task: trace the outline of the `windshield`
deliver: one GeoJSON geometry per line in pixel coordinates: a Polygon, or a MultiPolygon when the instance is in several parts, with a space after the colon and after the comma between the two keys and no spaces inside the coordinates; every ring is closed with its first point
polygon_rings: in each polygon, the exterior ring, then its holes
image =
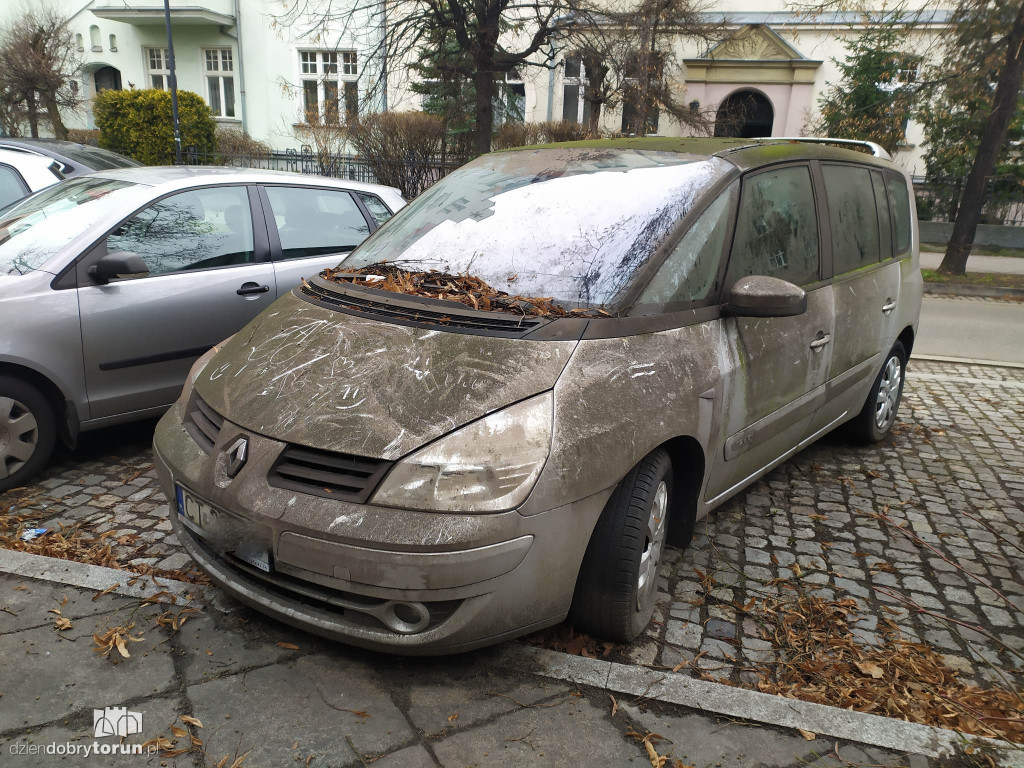
{"type": "Polygon", "coordinates": [[[0,275],[21,275],[36,269],[76,237],[95,225],[102,217],[119,208],[131,209],[133,202],[138,200],[137,185],[129,182],[91,177],[85,177],[65,181],[44,190],[0,212],[0,275]]]}
{"type": "Polygon", "coordinates": [[[415,200],[342,262],[341,270],[355,270],[385,261],[410,271],[434,270],[479,278],[497,290],[520,296],[549,297],[560,304],[573,307],[610,307],[667,234],[707,188],[733,168],[727,161],[678,153],[590,149],[543,149],[506,152],[484,156],[446,177],[415,200]]]}

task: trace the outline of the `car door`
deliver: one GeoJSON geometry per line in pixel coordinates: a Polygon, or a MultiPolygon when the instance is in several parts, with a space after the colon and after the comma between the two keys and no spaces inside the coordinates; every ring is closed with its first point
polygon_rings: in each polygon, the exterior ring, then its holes
{"type": "Polygon", "coordinates": [[[802,286],[807,292],[807,312],[793,317],[730,317],[722,320],[729,360],[723,366],[725,377],[720,417],[720,436],[705,497],[711,505],[723,500],[805,441],[814,413],[821,406],[829,367],[834,320],[834,306],[831,287],[822,279],[823,234],[817,218],[817,202],[809,165],[803,163],[776,167],[746,175],[743,182],[732,247],[723,287],[726,292],[737,279],[749,275],[768,275],[802,286]]]}
{"type": "Polygon", "coordinates": [[[245,186],[211,186],[174,193],[155,201],[121,223],[77,265],[84,361],[91,416],[95,419],[169,405],[179,395],[188,370],[196,357],[238,330],[273,301],[276,294],[275,278],[261,212],[254,227],[253,208],[260,211],[257,194],[245,186]],[[117,251],[137,254],[150,272],[98,284],[88,271],[101,256],[117,251]]]}
{"type": "Polygon", "coordinates": [[[270,233],[271,250],[279,294],[283,294],[298,285],[303,278],[310,278],[327,268],[336,266],[376,228],[376,223],[349,191],[337,188],[267,185],[261,188],[261,194],[267,214],[267,226],[270,233]]]}
{"type": "Polygon", "coordinates": [[[831,234],[833,287],[836,309],[836,327],[828,378],[827,403],[816,419],[821,424],[860,412],[869,385],[881,365],[881,358],[894,340],[901,279],[899,262],[894,258],[891,219],[884,181],[880,171],[853,164],[822,163],[820,168],[827,205],[827,219],[831,234]]]}

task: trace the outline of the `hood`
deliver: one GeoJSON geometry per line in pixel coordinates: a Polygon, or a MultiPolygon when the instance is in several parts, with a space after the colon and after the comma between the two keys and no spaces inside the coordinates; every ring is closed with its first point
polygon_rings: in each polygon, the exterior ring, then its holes
{"type": "Polygon", "coordinates": [[[228,420],[255,433],[302,446],[393,461],[460,426],[517,401],[552,388],[578,342],[574,341],[542,341],[493,337],[411,327],[359,317],[313,305],[290,293],[283,297],[225,343],[200,374],[195,385],[203,399],[228,420]]]}

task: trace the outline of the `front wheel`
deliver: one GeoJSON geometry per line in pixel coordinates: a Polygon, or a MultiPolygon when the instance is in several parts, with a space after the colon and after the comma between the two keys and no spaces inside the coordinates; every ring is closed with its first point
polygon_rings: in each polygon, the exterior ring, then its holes
{"type": "Polygon", "coordinates": [[[0,492],[22,485],[44,466],[52,453],[57,437],[56,422],[52,407],[43,393],[20,379],[7,376],[0,376],[0,492]]]}
{"type": "Polygon", "coordinates": [[[571,614],[572,623],[583,632],[612,641],[630,642],[640,635],[649,623],[655,607],[659,566],[664,548],[673,489],[671,460],[665,449],[656,449],[628,473],[611,496],[593,532],[578,576],[571,614]]]}
{"type": "Polygon", "coordinates": [[[850,422],[852,435],[859,441],[865,443],[876,443],[884,439],[889,435],[894,424],[901,399],[906,370],[907,358],[902,342],[897,341],[886,357],[881,369],[877,375],[861,412],[850,422]]]}

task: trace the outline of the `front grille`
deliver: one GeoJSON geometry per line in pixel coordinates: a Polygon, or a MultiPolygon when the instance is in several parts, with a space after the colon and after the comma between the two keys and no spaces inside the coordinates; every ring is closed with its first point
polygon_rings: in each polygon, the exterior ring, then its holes
{"type": "Polygon", "coordinates": [[[310,283],[303,283],[297,290],[302,295],[322,304],[383,317],[388,319],[440,325],[446,328],[492,332],[513,336],[525,335],[540,326],[543,321],[537,318],[486,312],[460,312],[456,309],[437,311],[392,304],[349,293],[342,294],[327,290],[310,283]]]}
{"type": "Polygon", "coordinates": [[[186,408],[186,412],[184,420],[184,427],[186,431],[203,451],[207,454],[212,454],[217,438],[224,422],[224,418],[205,402],[194,390],[186,408]]]}
{"type": "Polygon", "coordinates": [[[268,474],[268,483],[272,486],[319,496],[364,504],[392,464],[388,461],[345,454],[314,450],[289,445],[283,451],[268,474]]]}

